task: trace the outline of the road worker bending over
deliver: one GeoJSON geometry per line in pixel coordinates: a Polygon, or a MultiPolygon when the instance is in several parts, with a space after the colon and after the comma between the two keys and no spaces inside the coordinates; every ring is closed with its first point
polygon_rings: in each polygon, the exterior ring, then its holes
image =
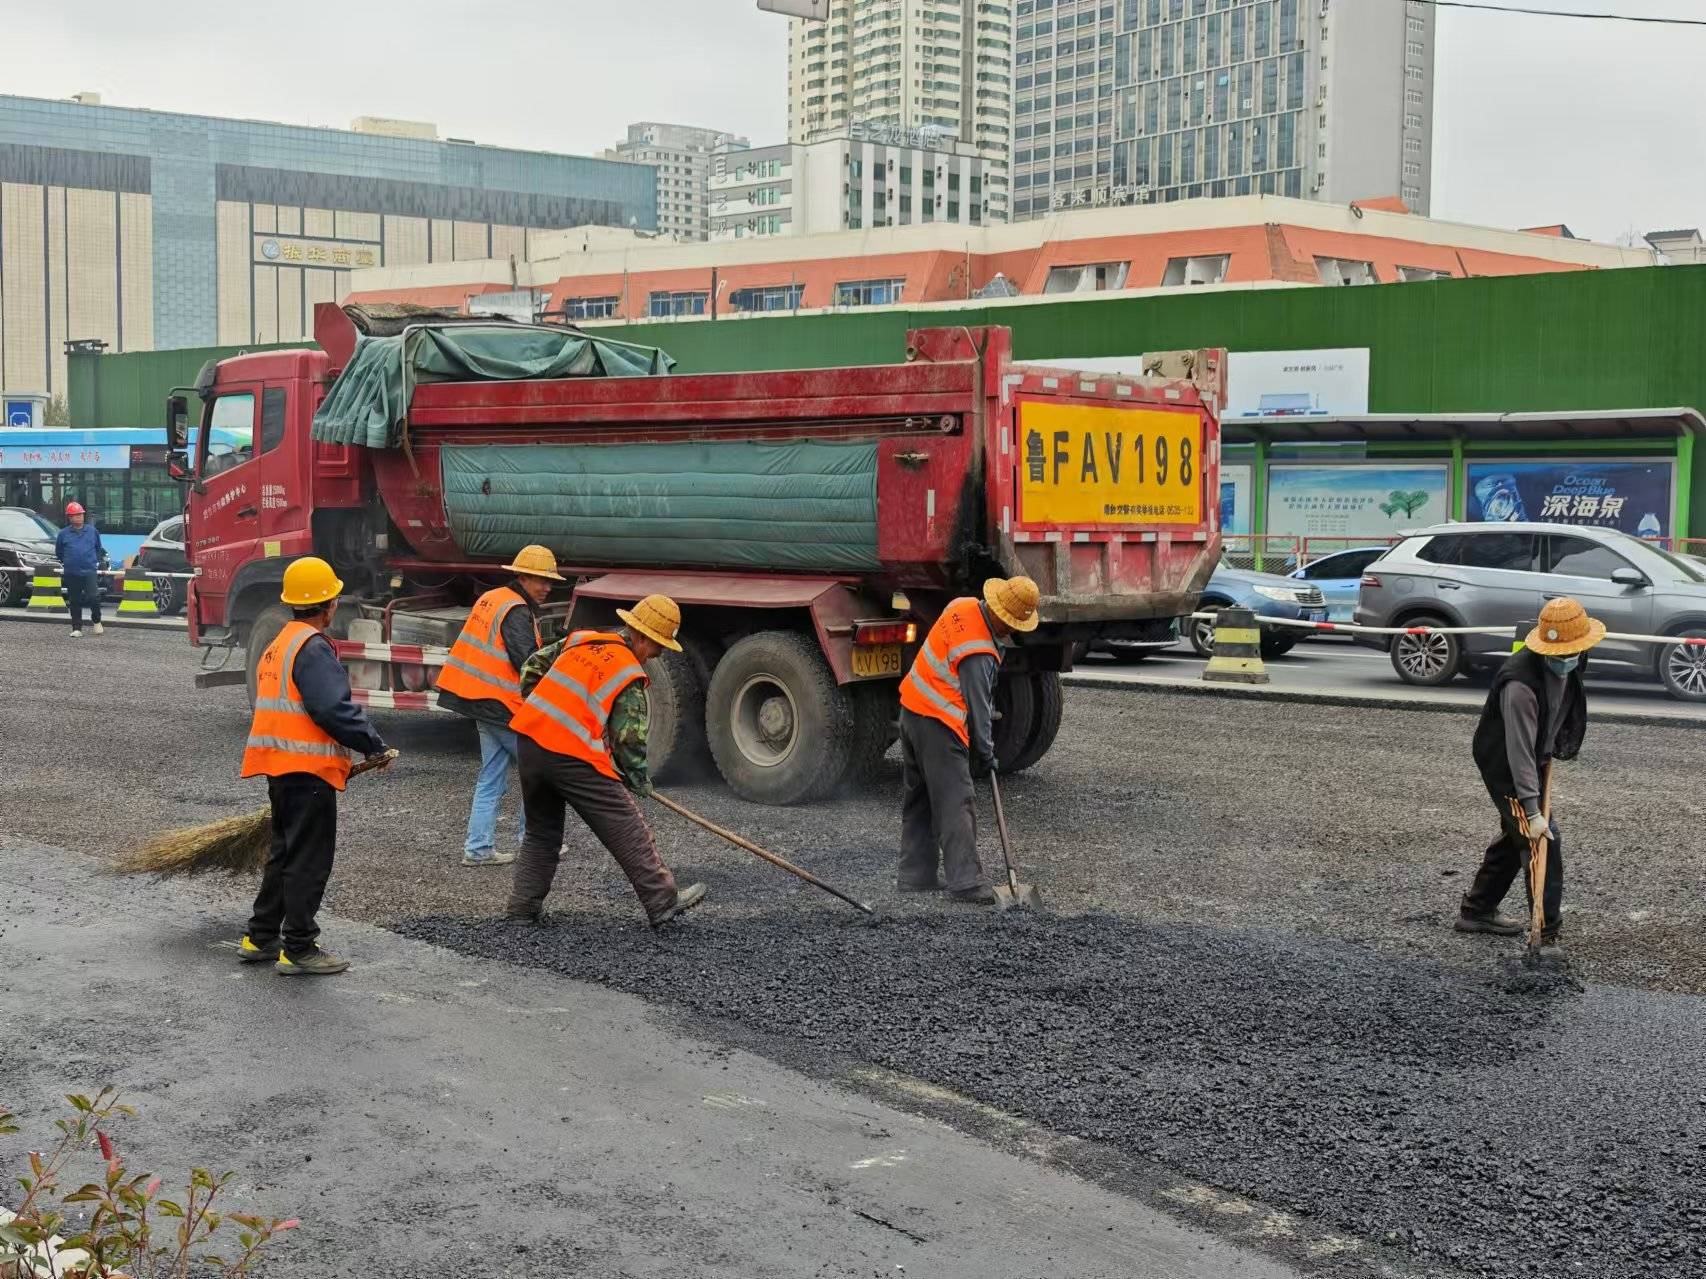
{"type": "Polygon", "coordinates": [[[516,867],[506,915],[513,920],[538,923],[560,859],[566,805],[572,807],[627,874],[654,930],[703,901],[707,891],[700,883],[678,890],[670,870],[662,863],[648,826],[633,797],[652,794],[646,758],[648,707],[643,663],[666,649],[679,652],[680,609],[668,596],[652,595],[617,613],[626,628],[619,634],[582,630],[533,654],[521,671],[522,706],[510,723],[519,736],[519,759],[527,832],[516,867]]]}
{"type": "MultiPolygon", "coordinates": [[[[547,599],[554,583],[563,582],[553,553],[542,545],[525,546],[505,568],[516,575],[513,583],[486,592],[475,604],[443,668],[437,686],[440,707],[472,719],[478,728],[482,765],[475,786],[461,865],[473,868],[513,863],[516,854],[496,850],[495,833],[499,806],[507,790],[509,766],[517,761],[518,741],[509,721],[521,709],[520,670],[540,645],[537,610],[547,599]]],[[[525,838],[525,813],[516,837],[518,844],[525,838]]]]}
{"type": "Polygon", "coordinates": [[[328,975],[347,971],[350,963],[318,947],[316,917],[335,859],[337,796],[349,780],[352,750],[373,759],[388,750],[361,707],[352,700],[348,675],[326,635],[344,585],[326,560],[308,556],[291,563],[284,572],[281,599],[294,613],[257,663],[253,717],[242,765],[242,777],[267,776],[273,839],[247,932],[238,945],[243,963],[270,962],[285,975],[328,975]]]}
{"type": "Polygon", "coordinates": [[[982,905],[993,904],[996,898],[977,853],[973,776],[993,772],[996,762],[992,725],[993,695],[1001,655],[1000,642],[1012,633],[1036,630],[1039,589],[1029,577],[991,580],[984,585],[982,601],[966,596],[950,603],[932,627],[900,691],[900,729],[904,787],[901,850],[897,887],[903,891],[946,891],[951,899],[982,905]],[[938,879],[938,853],[946,880],[938,879]]]}
{"type": "MultiPolygon", "coordinates": [[[[1588,616],[1580,602],[1566,596],[1548,601],[1521,651],[1507,659],[1494,680],[1473,739],[1473,756],[1500,817],[1501,833],[1489,847],[1469,891],[1462,898],[1456,930],[1514,936],[1524,931],[1524,924],[1497,911],[1519,871],[1528,876],[1531,842],[1547,837],[1540,958],[1556,963],[1563,958],[1558,943],[1564,872],[1563,850],[1556,821],[1547,816],[1548,778],[1553,761],[1575,759],[1584,740],[1588,712],[1580,667],[1581,656],[1605,637],[1606,625],[1588,616]]],[[[1537,887],[1529,883],[1530,903],[1537,887]]]]}

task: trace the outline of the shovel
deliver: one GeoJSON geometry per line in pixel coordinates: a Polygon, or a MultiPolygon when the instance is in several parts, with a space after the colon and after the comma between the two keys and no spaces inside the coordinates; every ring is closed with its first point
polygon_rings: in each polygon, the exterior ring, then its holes
{"type": "Polygon", "coordinates": [[[1009,835],[997,777],[992,770],[990,780],[1006,873],[1007,883],[994,888],[998,907],[1003,911],[1014,909],[1042,909],[1043,903],[1039,892],[1034,886],[1017,880],[1014,867],[1009,835]]]}
{"type": "MultiPolygon", "coordinates": [[[[1543,835],[1540,839],[1530,841],[1530,878],[1531,918],[1525,958],[1532,964],[1538,961],[1544,927],[1544,902],[1548,855],[1549,836],[1543,835]]],[[[1550,831],[1550,810],[1552,787],[1552,764],[1547,762],[1541,811],[1550,831]]]]}

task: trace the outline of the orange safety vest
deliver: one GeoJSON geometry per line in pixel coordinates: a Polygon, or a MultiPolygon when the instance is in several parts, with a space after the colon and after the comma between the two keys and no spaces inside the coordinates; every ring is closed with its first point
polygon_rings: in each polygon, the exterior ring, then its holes
{"type": "Polygon", "coordinates": [[[339,790],[344,790],[351,768],[351,755],[309,716],[294,677],[294,663],[303,645],[320,633],[315,628],[302,621],[288,622],[262,656],[256,668],[256,695],[253,716],[242,764],[241,777],[262,775],[274,777],[303,772],[321,778],[339,790]]]}
{"type": "Polygon", "coordinates": [[[605,741],[605,730],[616,699],[631,682],[648,680],[643,668],[618,635],[588,631],[572,633],[549,671],[541,678],[511,721],[511,728],[546,749],[584,761],[609,778],[620,780],[605,741]]]}
{"type": "Polygon", "coordinates": [[[990,655],[999,663],[1002,657],[977,599],[966,597],[952,601],[934,624],[900,688],[900,705],[916,714],[933,718],[947,725],[963,743],[969,746],[968,709],[958,672],[964,657],[980,653],[990,655]]]}
{"type": "MultiPolygon", "coordinates": [[[[446,659],[437,682],[437,689],[471,700],[497,700],[513,715],[521,709],[519,673],[511,663],[502,638],[502,625],[514,607],[525,607],[525,599],[513,588],[505,586],[487,592],[475,604],[464,627],[446,659]]],[[[535,647],[539,641],[538,625],[534,622],[535,647]]]]}

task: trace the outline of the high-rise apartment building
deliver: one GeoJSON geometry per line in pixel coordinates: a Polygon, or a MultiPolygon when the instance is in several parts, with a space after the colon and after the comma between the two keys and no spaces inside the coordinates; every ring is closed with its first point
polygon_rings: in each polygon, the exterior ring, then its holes
{"type": "Polygon", "coordinates": [[[608,157],[656,167],[657,175],[657,230],[683,240],[706,240],[707,231],[707,184],[712,156],[749,148],[749,140],[731,133],[699,127],[653,122],[640,122],[628,126],[627,137],[608,153],[608,157]]]}
{"type": "Polygon", "coordinates": [[[796,19],[791,22],[789,65],[789,141],[808,142],[845,134],[856,125],[938,130],[977,152],[987,164],[986,215],[991,221],[1006,221],[1010,206],[1008,167],[1012,136],[1013,0],[831,0],[827,21],[796,19]]]}
{"type": "Polygon", "coordinates": [[[1430,211],[1435,22],[1432,5],[1392,0],[1015,0],[1013,204],[1015,218],[1037,217],[1058,208],[1270,193],[1338,202],[1397,195],[1417,214],[1430,211]]]}

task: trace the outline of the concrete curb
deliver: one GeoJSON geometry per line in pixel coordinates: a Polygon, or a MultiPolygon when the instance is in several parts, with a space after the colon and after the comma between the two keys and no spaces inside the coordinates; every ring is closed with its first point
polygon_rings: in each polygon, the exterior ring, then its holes
{"type": "MultiPolygon", "coordinates": [[[[187,622],[181,618],[157,618],[121,617],[114,615],[102,617],[103,625],[108,628],[118,628],[173,631],[180,632],[187,630],[187,622]]],[[[25,609],[10,609],[0,610],[0,621],[18,621],[36,623],[54,623],[68,627],[69,614],[38,612],[32,614],[25,609]]]]}
{"type": "MultiPolygon", "coordinates": [[[[1479,715],[1482,708],[1478,703],[1459,704],[1370,695],[1317,692],[1235,684],[1216,684],[1193,681],[1121,680],[1092,675],[1068,674],[1061,678],[1066,686],[1105,689],[1135,689],[1193,697],[1270,701],[1298,704],[1468,715],[1479,715]]],[[[1706,730],[1706,716],[1666,716],[1608,706],[1603,703],[1591,704],[1590,718],[1637,726],[1674,727],[1706,730]]]]}

